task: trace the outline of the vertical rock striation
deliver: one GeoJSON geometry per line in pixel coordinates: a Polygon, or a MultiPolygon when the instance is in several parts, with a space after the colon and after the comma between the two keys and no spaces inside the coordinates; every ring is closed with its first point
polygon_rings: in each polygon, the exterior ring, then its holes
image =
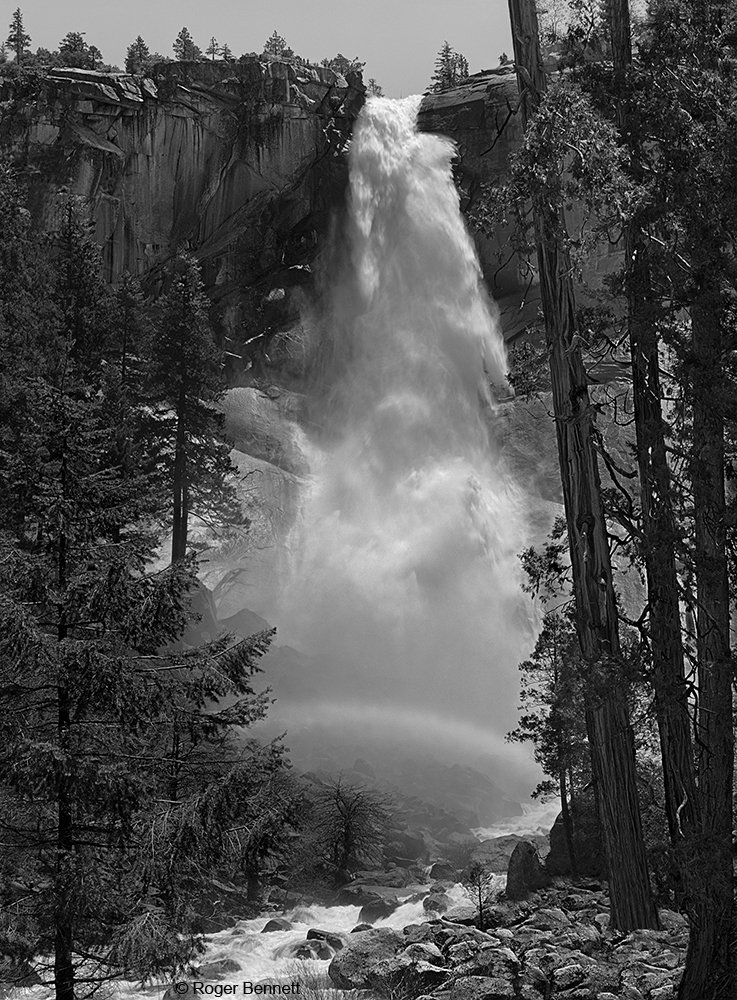
{"type": "Polygon", "coordinates": [[[114,281],[126,270],[155,280],[158,266],[182,243],[191,246],[200,260],[218,319],[237,347],[251,336],[277,327],[296,312],[297,289],[310,281],[309,266],[333,209],[342,204],[347,178],[344,150],[365,93],[359,76],[343,77],[327,69],[252,57],[233,62],[160,63],[149,78],[64,68],[5,82],[0,87],[0,147],[13,153],[30,176],[32,212],[40,229],[53,229],[68,195],[75,196],[94,225],[108,280],[114,281]]]}

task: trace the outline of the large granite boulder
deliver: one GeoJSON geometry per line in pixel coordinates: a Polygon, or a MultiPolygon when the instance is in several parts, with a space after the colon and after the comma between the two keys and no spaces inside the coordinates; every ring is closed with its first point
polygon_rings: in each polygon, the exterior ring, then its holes
{"type": "Polygon", "coordinates": [[[388,928],[374,928],[351,934],[345,946],[331,961],[328,971],[331,980],[340,989],[367,989],[371,984],[373,971],[380,963],[393,958],[404,948],[405,943],[403,938],[398,932],[388,928]]]}
{"type": "MultiPolygon", "coordinates": [[[[571,802],[570,808],[573,825],[573,846],[576,857],[576,869],[578,874],[596,877],[606,873],[605,857],[601,835],[593,794],[589,792],[579,792],[571,802]]],[[[546,859],[545,866],[548,873],[553,876],[570,874],[572,870],[562,818],[559,814],[550,832],[550,851],[546,859]]]]}
{"type": "Polygon", "coordinates": [[[528,841],[521,841],[514,849],[510,859],[507,875],[506,892],[507,899],[518,900],[526,898],[530,893],[548,884],[549,877],[540,859],[536,846],[528,841]]]}

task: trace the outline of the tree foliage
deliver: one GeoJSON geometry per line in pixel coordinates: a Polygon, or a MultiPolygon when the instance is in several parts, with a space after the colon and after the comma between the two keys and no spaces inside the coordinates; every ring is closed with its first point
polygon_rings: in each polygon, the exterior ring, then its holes
{"type": "Polygon", "coordinates": [[[195,61],[201,58],[202,54],[200,49],[195,43],[188,28],[182,27],[173,44],[173,50],[175,59],[179,61],[195,61]]]}
{"type": "Polygon", "coordinates": [[[441,47],[436,58],[434,72],[431,79],[430,88],[432,92],[438,93],[457,85],[468,77],[469,69],[467,59],[460,53],[456,52],[446,39],[441,47]]]}
{"type": "Polygon", "coordinates": [[[24,56],[30,47],[31,37],[25,30],[22,11],[19,7],[13,13],[9,27],[9,34],[5,43],[15,54],[15,59],[18,64],[22,62],[24,56]]]}
{"type": "Polygon", "coordinates": [[[138,73],[145,72],[150,66],[152,62],[151,54],[148,46],[140,34],[128,47],[126,54],[125,66],[126,72],[133,73],[138,73]]]}
{"type": "Polygon", "coordinates": [[[384,797],[369,788],[349,783],[342,776],[318,786],[309,797],[309,810],[305,827],[302,832],[302,847],[295,866],[304,874],[326,873],[336,887],[345,884],[354,872],[362,867],[374,867],[381,858],[386,823],[389,816],[390,804],[384,797]]]}
{"type": "MultiPolygon", "coordinates": [[[[158,315],[129,276],[113,294],[101,280],[99,252],[72,199],[63,209],[57,231],[45,242],[33,236],[19,178],[4,165],[0,177],[0,382],[3,390],[0,447],[0,751],[0,949],[19,967],[33,959],[61,999],[94,994],[102,981],[119,975],[144,977],[186,966],[199,951],[192,902],[219,866],[230,870],[244,852],[269,857],[286,817],[283,786],[284,752],[279,743],[261,745],[241,734],[269,708],[268,692],[258,691],[253,680],[273,635],[269,631],[241,639],[222,634],[203,642],[192,622],[192,600],[197,587],[195,561],[186,558],[163,570],[155,568],[167,506],[153,437],[144,433],[144,394],[154,383],[146,362],[158,318],[170,323],[176,295],[166,298],[158,315]]],[[[199,405],[207,396],[202,387],[218,365],[200,344],[199,405]]],[[[194,276],[189,285],[198,318],[202,290],[194,276]]]]}
{"type": "Polygon", "coordinates": [[[103,62],[102,54],[96,46],[88,44],[84,37],[85,32],[70,32],[59,42],[59,61],[62,65],[86,69],[94,69],[103,62]]]}

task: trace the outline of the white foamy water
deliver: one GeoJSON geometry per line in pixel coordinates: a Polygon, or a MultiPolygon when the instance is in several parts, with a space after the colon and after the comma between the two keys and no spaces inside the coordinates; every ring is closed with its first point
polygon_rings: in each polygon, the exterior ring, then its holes
{"type": "Polygon", "coordinates": [[[309,458],[313,482],[292,539],[295,565],[276,621],[282,640],[321,656],[322,686],[337,703],[356,697],[388,711],[401,707],[442,711],[448,718],[480,723],[502,734],[515,722],[516,665],[529,646],[529,623],[520,597],[517,552],[522,548],[522,501],[500,459],[497,438],[501,418],[494,387],[504,390],[506,359],[495,306],[484,289],[476,253],[462,217],[452,175],[453,144],[445,138],[416,132],[417,97],[401,101],[370,99],[358,121],[351,148],[351,268],[335,292],[335,308],[321,345],[323,365],[313,392],[315,433],[301,444],[309,458]]]}
{"type": "Polygon", "coordinates": [[[505,818],[490,826],[476,829],[472,832],[481,840],[491,839],[498,837],[513,834],[521,836],[530,835],[547,835],[550,831],[560,810],[560,802],[556,798],[544,803],[522,804],[523,815],[505,818]]]}

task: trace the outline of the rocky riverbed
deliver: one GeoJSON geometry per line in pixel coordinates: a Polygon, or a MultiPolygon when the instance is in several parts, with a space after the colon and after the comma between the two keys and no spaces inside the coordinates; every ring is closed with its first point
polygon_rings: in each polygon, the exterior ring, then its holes
{"type": "Polygon", "coordinates": [[[427,919],[396,930],[376,926],[351,935],[329,964],[329,977],[341,989],[368,989],[370,997],[432,997],[438,1000],[525,1000],[559,997],[569,1000],[668,1000],[675,995],[684,960],[687,937],[686,920],[678,913],[661,909],[662,930],[624,934],[609,928],[608,899],[604,887],[597,882],[556,880],[554,884],[531,894],[523,903],[500,900],[489,907],[489,929],[483,932],[471,925],[472,914],[428,912],[427,919]]]}
{"type": "MultiPolygon", "coordinates": [[[[437,862],[428,872],[426,884],[397,887],[363,884],[352,886],[334,906],[303,906],[236,923],[233,928],[211,937],[195,982],[239,983],[245,979],[265,987],[299,983],[300,993],[315,1000],[527,1000],[665,1000],[675,997],[684,961],[688,935],[685,917],[669,909],[660,910],[662,930],[625,933],[609,928],[609,902],[605,885],[599,880],[558,878],[516,902],[506,898],[506,876],[493,877],[483,932],[477,928],[477,911],[463,887],[449,878],[432,879],[431,873],[453,875],[437,862]]],[[[175,1000],[170,988],[163,1000],[175,1000]]]]}

